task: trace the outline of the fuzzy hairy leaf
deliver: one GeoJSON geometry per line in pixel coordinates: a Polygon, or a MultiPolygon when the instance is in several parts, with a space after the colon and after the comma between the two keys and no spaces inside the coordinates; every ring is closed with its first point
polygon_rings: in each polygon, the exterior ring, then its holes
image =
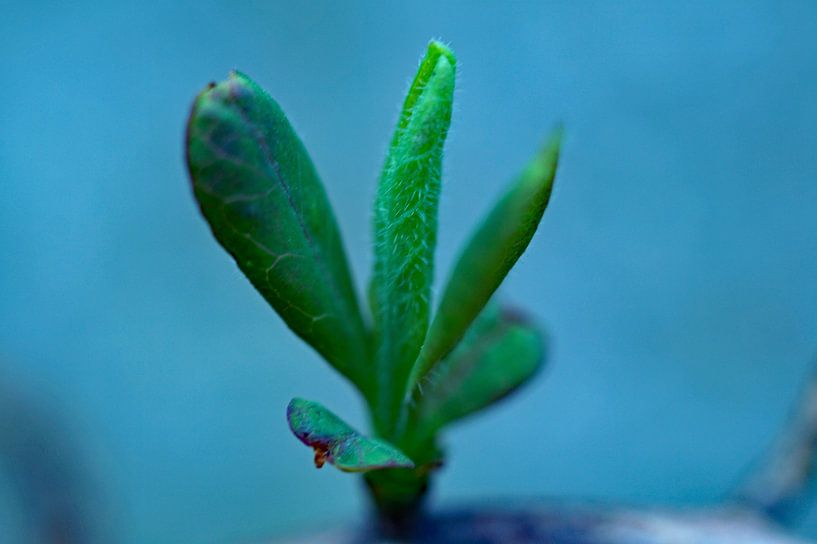
{"type": "Polygon", "coordinates": [[[455,60],[452,52],[439,42],[431,42],[407,96],[392,140],[378,187],[374,209],[375,261],[370,294],[375,323],[377,345],[376,364],[378,398],[375,411],[379,431],[387,437],[397,419],[410,371],[425,337],[429,320],[431,284],[433,277],[433,255],[436,242],[437,214],[444,143],[451,117],[455,76],[455,60]]]}
{"type": "Polygon", "coordinates": [[[475,321],[459,345],[421,382],[416,395],[412,416],[413,426],[418,436],[424,440],[445,425],[469,415],[484,408],[508,395],[528,380],[543,366],[545,353],[544,339],[536,327],[519,314],[507,309],[500,310],[497,304],[490,304],[475,321]]]}
{"type": "Polygon", "coordinates": [[[215,237],[233,257],[241,270],[292,330],[312,346],[331,364],[365,391],[370,390],[368,364],[370,358],[367,334],[360,312],[338,227],[325,192],[307,152],[279,106],[264,90],[242,73],[233,72],[225,82],[211,85],[196,98],[187,127],[187,160],[195,195],[215,237]]]}
{"type": "Polygon", "coordinates": [[[287,407],[287,417],[290,428],[298,439],[315,450],[315,464],[319,469],[327,461],[343,471],[350,472],[362,472],[387,468],[413,468],[414,464],[409,458],[392,445],[382,440],[363,436],[323,406],[315,402],[294,398],[287,407]]]}
{"type": "Polygon", "coordinates": [[[454,348],[527,247],[537,229],[549,200],[557,167],[561,140],[561,130],[557,130],[542,149],[527,166],[474,233],[456,263],[442,295],[440,304],[412,373],[409,389],[454,348]]]}

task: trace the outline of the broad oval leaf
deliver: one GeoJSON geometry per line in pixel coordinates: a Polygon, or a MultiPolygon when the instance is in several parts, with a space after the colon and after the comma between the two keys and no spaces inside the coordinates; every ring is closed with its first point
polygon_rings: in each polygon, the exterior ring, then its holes
{"type": "Polygon", "coordinates": [[[370,359],[367,334],[360,312],[338,227],[323,187],[304,147],[279,106],[264,90],[242,73],[233,72],[226,81],[212,85],[201,93],[195,101],[187,127],[187,160],[195,195],[215,237],[234,258],[238,266],[293,331],[311,345],[329,362],[364,391],[369,390],[367,364],[370,359]]]}
{"type": "Polygon", "coordinates": [[[412,373],[409,389],[454,348],[527,247],[537,229],[549,200],[557,167],[562,132],[558,128],[538,155],[532,160],[474,233],[456,263],[442,295],[440,304],[412,373]]]}
{"type": "Polygon", "coordinates": [[[392,140],[378,187],[374,209],[375,260],[370,293],[377,343],[376,364],[378,399],[375,411],[377,425],[382,434],[389,435],[399,413],[411,367],[418,354],[428,328],[434,251],[436,243],[437,215],[444,143],[450,123],[455,79],[455,58],[448,48],[437,42],[431,42],[407,96],[392,140]]]}
{"type": "Polygon", "coordinates": [[[496,304],[490,304],[475,321],[459,345],[422,380],[416,392],[411,417],[413,438],[422,442],[427,439],[443,426],[478,411],[507,396],[532,377],[543,365],[545,357],[545,345],[541,332],[519,314],[506,309],[501,311],[496,304]]]}
{"type": "Polygon", "coordinates": [[[315,402],[295,398],[288,404],[287,417],[290,428],[298,439],[315,450],[315,464],[319,469],[326,461],[343,471],[350,472],[362,472],[387,468],[413,468],[414,464],[408,457],[392,445],[382,440],[363,436],[326,408],[315,402]]]}

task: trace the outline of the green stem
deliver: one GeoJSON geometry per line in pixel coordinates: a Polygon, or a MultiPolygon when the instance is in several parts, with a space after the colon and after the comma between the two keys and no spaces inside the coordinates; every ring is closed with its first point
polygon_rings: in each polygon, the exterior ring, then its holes
{"type": "Polygon", "coordinates": [[[374,471],[365,474],[364,478],[375,514],[375,524],[378,534],[384,538],[407,539],[411,537],[422,520],[424,509],[424,504],[430,481],[428,469],[423,467],[415,469],[390,469],[374,471]]]}
{"type": "Polygon", "coordinates": [[[415,462],[415,468],[409,469],[396,468],[372,471],[365,474],[364,477],[368,492],[377,519],[376,528],[383,538],[408,539],[422,521],[424,512],[424,506],[434,471],[442,465],[443,453],[432,438],[422,441],[411,432],[406,432],[394,443],[415,462]]]}

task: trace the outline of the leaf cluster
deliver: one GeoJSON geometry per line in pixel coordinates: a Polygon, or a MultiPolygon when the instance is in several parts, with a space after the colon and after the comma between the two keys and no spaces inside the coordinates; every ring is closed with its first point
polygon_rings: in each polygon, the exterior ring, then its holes
{"type": "Polygon", "coordinates": [[[421,61],[402,108],[379,180],[373,209],[374,263],[368,290],[368,311],[360,304],[334,213],[309,155],[277,102],[248,76],[234,71],[224,82],[210,85],[196,97],[187,127],[186,146],[188,167],[197,201],[218,242],[289,327],[357,388],[370,408],[374,437],[364,436],[320,404],[295,398],[288,407],[288,421],[295,436],[314,449],[316,466],[329,462],[344,471],[360,472],[399,468],[428,469],[441,461],[436,438],[442,428],[501,399],[527,381],[544,364],[545,342],[537,327],[523,316],[491,301],[495,291],[528,246],[549,201],[558,160],[561,135],[558,129],[516,178],[471,235],[454,266],[435,310],[432,305],[432,285],[444,146],[452,114],[456,69],[455,55],[443,44],[432,40],[421,61]]]}

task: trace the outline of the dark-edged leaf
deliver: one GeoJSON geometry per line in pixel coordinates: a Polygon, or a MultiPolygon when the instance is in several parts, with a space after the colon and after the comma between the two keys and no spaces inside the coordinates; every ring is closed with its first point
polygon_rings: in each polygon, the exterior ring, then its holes
{"type": "Polygon", "coordinates": [[[362,472],[387,468],[413,468],[414,464],[409,458],[392,445],[382,440],[363,436],[323,406],[315,402],[295,398],[288,404],[287,417],[290,428],[297,438],[315,450],[315,464],[319,469],[326,461],[347,472],[362,472]]]}
{"type": "Polygon", "coordinates": [[[491,303],[475,321],[459,345],[422,380],[416,392],[412,416],[415,438],[426,439],[443,426],[477,411],[508,395],[534,375],[544,364],[545,347],[542,335],[534,326],[518,314],[508,310],[499,310],[498,305],[491,303]]]}
{"type": "Polygon", "coordinates": [[[562,130],[558,129],[537,156],[531,161],[475,232],[458,259],[442,295],[440,304],[412,373],[411,385],[418,382],[432,367],[453,349],[527,247],[539,224],[549,200],[557,167],[562,130]]]}
{"type": "Polygon", "coordinates": [[[428,327],[431,285],[433,277],[433,253],[436,242],[437,214],[444,143],[450,122],[455,78],[455,58],[448,48],[437,42],[431,42],[408,94],[390,146],[378,188],[374,208],[375,259],[370,294],[378,346],[376,356],[378,400],[375,411],[379,429],[388,436],[388,427],[395,423],[404,396],[409,373],[423,342],[428,327]]]}
{"type": "Polygon", "coordinates": [[[338,227],[323,187],[304,147],[279,106],[267,93],[245,75],[234,71],[225,82],[212,85],[196,98],[187,127],[187,160],[196,199],[216,238],[233,257],[241,270],[293,331],[311,345],[328,361],[363,390],[369,389],[369,353],[367,333],[360,312],[338,227]]]}

